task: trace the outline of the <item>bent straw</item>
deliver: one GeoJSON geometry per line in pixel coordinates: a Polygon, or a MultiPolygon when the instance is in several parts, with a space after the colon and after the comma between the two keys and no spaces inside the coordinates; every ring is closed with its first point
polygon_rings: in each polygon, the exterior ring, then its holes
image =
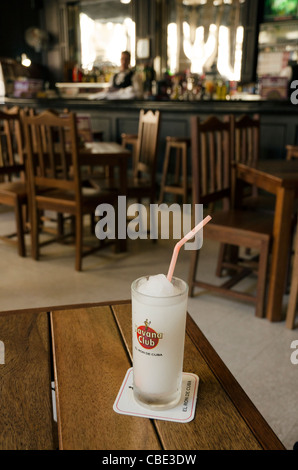
{"type": "Polygon", "coordinates": [[[176,244],[174,248],[172,257],[167,276],[167,279],[171,282],[176,263],[178,255],[179,252],[181,247],[188,241],[200,230],[210,221],[212,217],[208,215],[208,216],[196,226],[176,244]]]}

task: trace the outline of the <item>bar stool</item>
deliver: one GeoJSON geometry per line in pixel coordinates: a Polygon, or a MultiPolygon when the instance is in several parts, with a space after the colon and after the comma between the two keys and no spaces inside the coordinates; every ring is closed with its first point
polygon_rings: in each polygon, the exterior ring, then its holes
{"type": "Polygon", "coordinates": [[[159,204],[163,201],[165,192],[177,195],[181,195],[183,199],[183,203],[187,203],[188,190],[187,167],[188,148],[190,147],[191,139],[182,137],[183,138],[168,136],[166,138],[166,147],[160,193],[159,204]],[[173,185],[167,184],[167,178],[169,175],[169,170],[170,158],[174,150],[176,159],[174,183],[173,185]]]}

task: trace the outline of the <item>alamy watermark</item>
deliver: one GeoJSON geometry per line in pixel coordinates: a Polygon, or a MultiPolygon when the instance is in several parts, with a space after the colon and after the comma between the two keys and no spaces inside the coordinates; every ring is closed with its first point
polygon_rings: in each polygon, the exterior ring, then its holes
{"type": "Polygon", "coordinates": [[[290,88],[296,90],[292,92],[290,98],[292,104],[297,105],[298,103],[298,80],[295,80],[291,82],[290,88]]]}
{"type": "Polygon", "coordinates": [[[291,354],[290,360],[293,365],[297,365],[298,363],[298,340],[293,340],[291,344],[291,349],[295,349],[294,350],[291,354]]]}
{"type": "MultiPolygon", "coordinates": [[[[189,204],[173,204],[169,205],[165,204],[150,204],[149,208],[143,204],[137,203],[131,204],[127,206],[126,196],[118,196],[118,203],[116,209],[113,205],[104,203],[96,207],[95,215],[101,217],[97,223],[95,229],[96,237],[101,240],[107,239],[114,240],[116,239],[121,240],[128,238],[132,240],[141,239],[169,239],[171,238],[179,240],[203,220],[203,204],[197,204],[193,205],[189,204]]],[[[195,235],[193,239],[184,244],[185,250],[195,250],[201,248],[203,241],[203,229],[195,235]]]]}

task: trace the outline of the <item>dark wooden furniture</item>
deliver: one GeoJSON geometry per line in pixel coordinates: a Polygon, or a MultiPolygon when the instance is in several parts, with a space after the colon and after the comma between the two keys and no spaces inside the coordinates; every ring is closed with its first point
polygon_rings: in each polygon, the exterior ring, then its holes
{"type": "MultiPolygon", "coordinates": [[[[95,158],[91,158],[92,148],[90,152],[86,151],[79,153],[78,137],[75,113],[70,113],[61,117],[49,110],[36,116],[25,116],[23,120],[25,128],[27,148],[30,188],[29,196],[30,208],[32,255],[34,259],[38,260],[41,243],[39,239],[40,228],[39,219],[39,212],[48,210],[63,214],[69,214],[75,217],[75,269],[79,272],[82,268],[82,257],[102,247],[99,243],[94,247],[83,250],[83,219],[85,214],[94,215],[96,207],[102,203],[110,203],[117,207],[117,192],[106,192],[83,187],[82,180],[82,167],[95,163],[95,158]],[[37,137],[37,150],[35,151],[32,142],[32,129],[37,137]]],[[[98,165],[105,165],[108,155],[104,154],[98,165]]],[[[57,237],[53,237],[52,241],[57,241],[57,237]]],[[[121,167],[125,167],[125,163],[121,163],[121,167]]],[[[121,147],[121,156],[124,151],[121,147]]]]}
{"type": "Polygon", "coordinates": [[[232,272],[232,276],[220,286],[201,280],[197,277],[197,272],[199,257],[199,250],[194,250],[191,255],[191,260],[189,272],[189,294],[193,296],[195,287],[200,287],[235,299],[239,299],[255,303],[255,315],[263,318],[265,295],[267,267],[272,228],[272,219],[269,215],[259,214],[252,212],[233,209],[232,198],[232,191],[233,183],[231,177],[231,124],[230,120],[221,121],[215,117],[211,117],[202,123],[195,115],[192,119],[192,139],[191,143],[193,180],[193,204],[214,204],[214,208],[211,212],[212,220],[204,229],[204,239],[211,239],[219,242],[221,247],[225,244],[234,247],[242,247],[256,249],[259,254],[259,260],[256,266],[252,267],[240,262],[238,255],[233,257],[233,262],[224,263],[232,272]],[[257,272],[257,282],[256,295],[252,295],[245,292],[232,289],[237,283],[253,271],[257,272]],[[215,203],[222,203],[222,209],[218,209],[215,203]]]}
{"type": "Polygon", "coordinates": [[[132,350],[131,337],[131,305],[128,300],[101,304],[76,305],[5,312],[0,313],[0,324],[1,338],[5,347],[5,364],[0,364],[1,392],[0,423],[0,449],[55,449],[59,449],[144,450],[209,450],[213,449],[284,450],[284,447],[189,315],[187,316],[184,370],[197,374],[200,380],[194,420],[185,424],[121,415],[113,412],[113,405],[127,370],[131,365],[132,350]],[[57,409],[57,424],[53,419],[51,399],[52,361],[53,359],[57,409]]]}
{"type": "Polygon", "coordinates": [[[25,177],[25,169],[23,155],[23,141],[20,112],[19,108],[15,107],[8,110],[0,111],[0,203],[14,208],[16,227],[16,232],[6,235],[1,235],[0,240],[17,245],[18,253],[21,256],[26,256],[25,236],[25,232],[27,200],[27,189],[25,177]]]}
{"type": "MultiPolygon", "coordinates": [[[[237,118],[233,115],[228,116],[231,121],[231,160],[253,166],[259,161],[260,145],[260,116],[256,114],[252,116],[244,114],[237,118]]],[[[268,210],[268,200],[263,197],[259,197],[257,188],[251,185],[246,188],[246,192],[242,196],[241,204],[242,208],[259,210],[268,210]]],[[[224,261],[225,256],[227,256],[227,246],[222,244],[220,248],[216,272],[217,276],[221,277],[223,275],[224,261]]],[[[271,210],[274,210],[274,204],[272,208],[272,200],[270,200],[269,205],[271,202],[271,210]]],[[[245,251],[250,252],[248,248],[245,251]]]]}
{"type": "Polygon", "coordinates": [[[165,157],[163,167],[159,201],[160,205],[164,200],[165,193],[173,194],[182,196],[182,200],[183,204],[187,204],[189,192],[188,175],[188,152],[191,142],[190,138],[167,136],[166,141],[165,157]],[[173,155],[175,158],[175,173],[173,182],[169,182],[170,170],[170,162],[173,155]]]}
{"type": "Polygon", "coordinates": [[[255,168],[240,163],[236,164],[236,175],[239,188],[241,182],[252,184],[276,196],[272,240],[272,252],[271,261],[269,269],[268,290],[266,310],[266,317],[271,321],[280,321],[283,319],[282,310],[282,301],[285,288],[288,257],[290,246],[292,224],[294,209],[294,202],[298,195],[298,160],[291,161],[267,160],[259,161],[255,168]]]}
{"type": "Polygon", "coordinates": [[[165,150],[166,136],[186,137],[190,138],[190,116],[197,115],[204,121],[209,115],[215,115],[220,118],[232,114],[237,118],[244,114],[260,114],[260,159],[284,159],[286,155],[286,144],[297,145],[297,115],[298,105],[294,106],[290,101],[276,101],[262,100],[256,101],[234,100],[216,100],[186,101],[118,100],[91,100],[79,98],[71,99],[33,99],[4,97],[3,102],[8,106],[33,107],[39,112],[50,107],[62,111],[66,108],[70,111],[90,115],[93,132],[104,131],[104,141],[121,142],[121,133],[137,134],[140,110],[159,110],[161,114],[160,143],[158,150],[158,163],[157,174],[161,176],[165,150]]]}
{"type": "Polygon", "coordinates": [[[131,149],[132,157],[132,167],[133,171],[136,166],[137,162],[137,152],[138,138],[138,134],[134,134],[122,133],[121,136],[121,144],[124,148],[128,148],[131,149]]]}
{"type": "Polygon", "coordinates": [[[151,204],[155,203],[156,196],[156,177],[157,153],[159,140],[160,118],[160,112],[158,111],[153,112],[150,110],[146,112],[142,109],[139,116],[138,135],[136,150],[136,156],[133,169],[133,178],[128,181],[127,196],[131,198],[136,198],[139,202],[144,198],[149,198],[151,204]]]}
{"type": "Polygon", "coordinates": [[[289,299],[286,316],[286,327],[290,329],[295,329],[295,319],[297,311],[298,286],[298,245],[297,226],[296,228],[296,237],[294,249],[293,263],[290,286],[290,292],[289,299]]]}
{"type": "MultiPolygon", "coordinates": [[[[295,321],[297,305],[298,285],[298,245],[297,228],[296,224],[296,233],[294,232],[294,236],[296,236],[295,247],[294,245],[293,263],[290,286],[290,293],[287,311],[286,316],[286,327],[292,330],[295,326],[295,321]]],[[[289,161],[298,158],[298,145],[286,145],[287,152],[286,159],[289,161]]],[[[295,210],[297,220],[297,205],[294,210],[295,210]]]]}
{"type": "MultiPolygon", "coordinates": [[[[93,142],[91,143],[87,143],[84,147],[79,149],[79,161],[82,166],[108,166],[110,170],[108,178],[110,178],[109,186],[116,186],[119,195],[127,195],[127,170],[128,162],[131,158],[131,152],[115,142],[93,142]],[[118,174],[114,176],[114,170],[118,169],[118,174]]],[[[101,187],[101,182],[99,182],[99,187],[101,187]]]]}
{"type": "MultiPolygon", "coordinates": [[[[133,145],[133,173],[132,177],[128,176],[127,185],[127,189],[125,194],[128,198],[135,199],[139,202],[144,198],[149,198],[150,203],[154,203],[156,198],[156,175],[157,153],[159,140],[160,118],[160,112],[156,111],[155,113],[150,110],[146,112],[142,109],[139,115],[138,134],[123,136],[122,146],[125,148],[128,144],[133,145]]],[[[95,188],[102,187],[104,183],[101,178],[92,177],[90,181],[95,188]]],[[[106,189],[115,189],[115,181],[110,178],[105,184],[106,189]]]]}

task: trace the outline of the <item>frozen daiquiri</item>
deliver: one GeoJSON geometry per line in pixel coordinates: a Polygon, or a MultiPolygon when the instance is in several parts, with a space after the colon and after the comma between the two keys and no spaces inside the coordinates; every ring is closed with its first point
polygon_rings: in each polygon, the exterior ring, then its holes
{"type": "Polygon", "coordinates": [[[132,308],[133,368],[133,391],[135,400],[143,406],[158,410],[172,408],[178,405],[181,395],[182,376],[186,317],[188,292],[188,285],[183,280],[173,277],[174,270],[180,248],[208,223],[211,218],[209,215],[181,240],[176,244],[167,276],[161,274],[153,276],[142,277],[134,281],[131,286],[132,308]]]}
{"type": "Polygon", "coordinates": [[[158,409],[164,409],[176,406],[180,400],[181,390],[186,316],[188,289],[187,284],[182,280],[173,278],[172,282],[168,281],[165,275],[156,275],[158,276],[143,277],[133,282],[132,287],[133,364],[133,389],[135,400],[143,406],[158,409]]]}

